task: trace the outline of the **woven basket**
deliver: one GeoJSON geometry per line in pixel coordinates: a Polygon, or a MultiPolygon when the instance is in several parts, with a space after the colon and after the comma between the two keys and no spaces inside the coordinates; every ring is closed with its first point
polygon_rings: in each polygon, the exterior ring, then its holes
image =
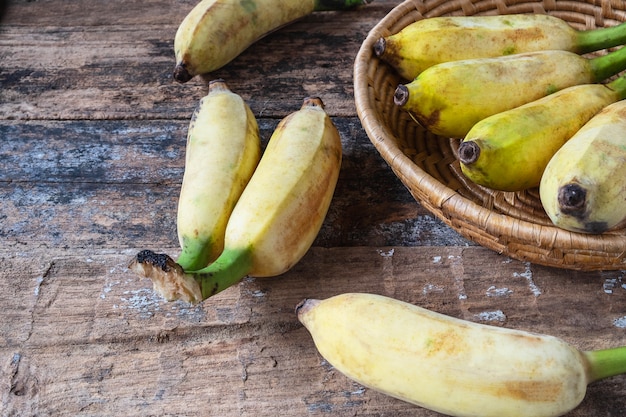
{"type": "Polygon", "coordinates": [[[373,51],[373,44],[381,37],[395,33],[414,21],[430,17],[445,15],[509,14],[518,13],[548,13],[564,19],[577,29],[587,29],[618,24],[626,20],[626,0],[588,0],[584,1],[538,0],[407,0],[397,6],[371,30],[359,50],[354,67],[355,100],[358,115],[371,141],[395,173],[419,203],[466,238],[511,258],[543,265],[575,270],[611,270],[626,269],[626,230],[622,229],[598,235],[574,233],[555,227],[542,209],[537,189],[514,193],[494,191],[474,184],[462,175],[455,153],[459,141],[435,136],[419,126],[393,103],[393,94],[398,84],[404,82],[391,67],[377,58],[373,51]]]}

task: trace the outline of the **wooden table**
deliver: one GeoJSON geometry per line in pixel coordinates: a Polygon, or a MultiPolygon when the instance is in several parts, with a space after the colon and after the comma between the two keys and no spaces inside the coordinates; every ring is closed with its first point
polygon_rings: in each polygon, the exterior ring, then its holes
{"type": "MultiPolygon", "coordinates": [[[[186,133],[191,113],[208,88],[200,77],[182,85],[172,82],[174,32],[195,0],[113,0],[109,1],[15,0],[0,26],[0,239],[0,321],[0,388],[3,416],[394,416],[433,417],[436,413],[384,396],[348,380],[319,356],[307,331],[297,322],[293,308],[303,297],[322,298],[349,291],[381,293],[463,319],[560,336],[581,349],[600,349],[626,344],[626,280],[624,271],[582,272],[553,269],[507,258],[466,240],[417,204],[371,145],[355,113],[351,64],[366,33],[400,1],[378,0],[355,11],[316,13],[266,37],[211,77],[225,79],[233,90],[244,97],[259,120],[264,144],[280,119],[298,108],[306,95],[320,95],[343,136],[344,162],[333,203],[317,240],[302,261],[282,277],[246,280],[197,306],[166,302],[153,292],[150,281],[138,279],[126,266],[141,248],[177,255],[175,212],[183,172],[186,133]]],[[[569,417],[623,416],[626,409],[626,378],[620,376],[592,384],[583,403],[569,417]]]]}

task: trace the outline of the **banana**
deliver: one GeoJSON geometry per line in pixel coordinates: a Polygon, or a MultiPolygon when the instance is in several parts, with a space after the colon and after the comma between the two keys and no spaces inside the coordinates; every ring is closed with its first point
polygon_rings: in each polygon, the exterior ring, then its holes
{"type": "Polygon", "coordinates": [[[230,91],[223,79],[210,81],[208,95],[202,98],[191,120],[188,132],[186,149],[185,168],[179,199],[177,217],[178,236],[182,251],[176,262],[185,270],[195,270],[203,268],[216,259],[223,249],[226,224],[236,203],[253,173],[260,159],[261,154],[259,129],[254,115],[249,107],[240,96],[230,91]]]}
{"type": "Polygon", "coordinates": [[[402,400],[451,416],[464,417],[549,417],[562,415],[578,406],[585,396],[587,383],[626,372],[626,347],[592,351],[581,351],[555,337],[475,323],[447,316],[384,296],[360,293],[346,293],[322,300],[306,299],[296,309],[298,320],[308,329],[320,354],[335,368],[348,377],[365,386],[402,400]]]}
{"type": "Polygon", "coordinates": [[[570,231],[595,234],[605,232],[626,225],[626,102],[622,100],[608,106],[596,115],[587,123],[566,143],[559,149],[548,163],[541,179],[539,190],[541,203],[552,222],[557,226],[570,231]]]}
{"type": "Polygon", "coordinates": [[[447,137],[463,138],[475,123],[489,116],[521,105],[574,85],[595,83],[610,77],[626,68],[626,47],[611,53],[593,58],[586,58],[574,53],[565,51],[539,51],[500,57],[469,59],[438,64],[427,69],[408,84],[399,84],[394,95],[394,102],[413,117],[418,123],[435,134],[447,137]]]}
{"type": "Polygon", "coordinates": [[[167,257],[144,252],[131,263],[132,269],[152,279],[156,289],[168,300],[180,299],[194,303],[206,299],[235,284],[246,276],[261,277],[277,276],[289,270],[307,252],[320,230],[333,196],[340,169],[342,157],[342,147],[339,133],[326,112],[321,99],[313,97],[304,99],[301,109],[283,118],[273,133],[253,175],[236,204],[226,227],[224,250],[214,263],[197,271],[185,272],[167,257]]]}
{"type": "Polygon", "coordinates": [[[398,32],[378,39],[373,48],[376,55],[391,65],[405,80],[412,80],[427,68],[440,63],[467,59],[493,57],[545,50],[563,50],[581,54],[626,44],[626,24],[591,30],[578,31],[565,21],[557,17],[543,14],[512,14],[510,15],[441,16],[422,19],[408,25],[398,32]]]}
{"type": "Polygon", "coordinates": [[[176,61],[173,78],[180,83],[185,83],[196,75],[209,73],[227,64],[257,40],[274,31],[315,11],[345,9],[369,2],[372,0],[201,0],[187,15],[180,24],[174,39],[174,49],[176,61]]]}
{"type": "Polygon", "coordinates": [[[497,190],[506,191],[518,191],[539,186],[543,171],[555,152],[598,112],[608,105],[626,97],[626,75],[606,85],[600,84],[587,84],[569,87],[537,100],[513,109],[487,117],[473,126],[460,145],[458,151],[461,169],[465,176],[477,184],[497,190]]]}

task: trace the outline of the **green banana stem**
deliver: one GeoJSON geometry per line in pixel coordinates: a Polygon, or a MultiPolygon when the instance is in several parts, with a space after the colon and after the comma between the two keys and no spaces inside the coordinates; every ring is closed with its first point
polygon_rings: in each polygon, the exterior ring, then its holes
{"type": "Polygon", "coordinates": [[[190,240],[184,242],[183,248],[176,262],[179,265],[186,271],[192,271],[200,269],[206,266],[206,261],[211,249],[211,245],[208,245],[204,242],[197,240],[190,240]]]}
{"type": "Polygon", "coordinates": [[[589,367],[589,383],[606,378],[626,373],[626,346],[622,347],[612,348],[608,349],[582,352],[587,359],[589,367]]]}
{"type": "Polygon", "coordinates": [[[252,252],[248,249],[225,249],[215,262],[204,268],[196,271],[187,271],[187,274],[192,276],[200,286],[202,295],[202,301],[234,285],[248,275],[252,265],[252,252]]]}
{"type": "Polygon", "coordinates": [[[626,74],[625,74],[620,77],[607,84],[607,88],[608,87],[617,93],[620,100],[625,99],[626,99],[626,74]]]}
{"type": "Polygon", "coordinates": [[[621,24],[613,26],[594,29],[592,30],[580,31],[577,44],[578,48],[577,52],[582,54],[622,45],[626,43],[626,23],[621,23],[621,24]]]}
{"type": "Polygon", "coordinates": [[[315,11],[322,11],[339,10],[346,9],[369,3],[374,0],[316,0],[314,8],[315,11]]]}
{"type": "Polygon", "coordinates": [[[595,82],[600,82],[626,69],[626,47],[623,47],[618,50],[605,55],[590,59],[591,69],[595,82]]]}

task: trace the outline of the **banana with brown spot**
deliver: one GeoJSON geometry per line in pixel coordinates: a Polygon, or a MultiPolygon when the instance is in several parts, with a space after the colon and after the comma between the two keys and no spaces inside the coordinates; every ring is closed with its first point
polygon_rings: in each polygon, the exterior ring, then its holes
{"type": "Polygon", "coordinates": [[[626,24],[617,25],[589,30],[577,30],[567,22],[555,16],[543,14],[510,14],[504,15],[442,16],[421,19],[408,25],[398,32],[381,38],[374,44],[374,53],[395,68],[400,75],[407,80],[412,80],[427,68],[440,63],[467,59],[493,57],[545,50],[563,50],[581,54],[626,44],[626,24]]]}
{"type": "Polygon", "coordinates": [[[555,225],[569,231],[598,234],[622,227],[626,225],[626,101],[623,100],[608,106],[590,120],[566,143],[557,151],[548,163],[541,179],[539,190],[541,202],[549,217],[555,225]]]}
{"type": "Polygon", "coordinates": [[[360,293],[346,293],[322,300],[306,299],[296,309],[298,318],[309,331],[320,354],[337,370],[360,384],[394,397],[447,415],[459,417],[554,417],[562,415],[578,406],[585,396],[587,383],[626,372],[626,347],[593,351],[582,351],[555,337],[476,323],[444,315],[384,296],[360,293]]]}

